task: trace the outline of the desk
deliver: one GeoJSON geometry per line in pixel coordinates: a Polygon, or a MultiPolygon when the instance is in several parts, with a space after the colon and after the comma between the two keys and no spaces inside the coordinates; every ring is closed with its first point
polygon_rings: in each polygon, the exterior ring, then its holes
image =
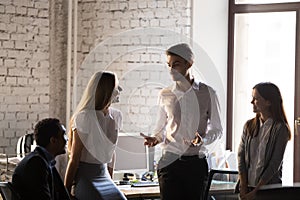
{"type": "Polygon", "coordinates": [[[0,165],[1,177],[1,181],[10,181],[13,173],[16,166],[20,160],[20,158],[16,157],[9,157],[9,155],[4,154],[0,154],[0,165]]]}
{"type": "Polygon", "coordinates": [[[146,199],[144,198],[151,199],[160,198],[160,193],[159,186],[147,187],[131,187],[131,185],[119,185],[118,187],[124,194],[128,199],[146,199]]]}
{"type": "Polygon", "coordinates": [[[235,189],[236,183],[232,182],[219,181],[213,180],[211,185],[210,188],[209,192],[210,194],[227,193],[233,193],[235,189]]]}
{"type": "MultiPolygon", "coordinates": [[[[149,187],[132,187],[129,185],[119,185],[118,187],[125,195],[128,199],[159,199],[160,195],[159,186],[149,187]]],[[[222,195],[231,194],[234,192],[235,184],[236,183],[232,183],[217,181],[213,181],[210,188],[209,193],[211,195],[222,195]]]]}
{"type": "Polygon", "coordinates": [[[265,185],[260,188],[257,192],[256,197],[255,199],[260,200],[280,200],[284,199],[291,200],[299,200],[300,192],[300,183],[294,183],[293,185],[289,185],[275,184],[265,185]]]}

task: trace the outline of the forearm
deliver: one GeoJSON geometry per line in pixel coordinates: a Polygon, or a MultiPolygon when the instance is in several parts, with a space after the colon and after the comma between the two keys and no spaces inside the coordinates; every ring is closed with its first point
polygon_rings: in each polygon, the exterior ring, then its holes
{"type": "Polygon", "coordinates": [[[239,175],[240,185],[240,189],[239,187],[241,195],[243,195],[247,193],[248,191],[248,180],[247,175],[244,171],[244,173],[240,173],[239,175]]]}
{"type": "Polygon", "coordinates": [[[64,183],[65,181],[65,185],[69,194],[71,194],[71,190],[72,188],[73,182],[75,178],[76,173],[79,165],[79,159],[75,159],[77,160],[71,158],[69,161],[67,168],[64,183]]]}
{"type": "Polygon", "coordinates": [[[116,154],[114,151],[111,162],[107,164],[107,168],[109,173],[111,177],[112,178],[113,178],[113,174],[115,163],[116,158],[116,154]]]}
{"type": "Polygon", "coordinates": [[[256,191],[260,189],[260,187],[266,184],[267,182],[262,179],[261,179],[256,186],[254,190],[256,191]]]}
{"type": "Polygon", "coordinates": [[[167,114],[161,105],[160,107],[159,105],[158,116],[153,133],[151,136],[156,138],[156,139],[158,142],[159,143],[163,141],[163,135],[165,131],[167,122],[167,114]]]}
{"type": "Polygon", "coordinates": [[[241,141],[239,145],[238,152],[238,166],[240,185],[240,192],[241,196],[246,194],[248,191],[248,169],[246,166],[246,160],[245,162],[246,156],[247,156],[245,147],[246,135],[245,128],[244,130],[241,139],[241,141]]]}
{"type": "Polygon", "coordinates": [[[113,168],[109,166],[107,166],[107,168],[111,178],[113,179],[113,176],[114,168],[113,168]]]}
{"type": "Polygon", "coordinates": [[[237,154],[238,166],[238,170],[240,174],[247,175],[248,169],[248,164],[246,162],[246,158],[248,157],[248,153],[245,152],[247,152],[246,147],[246,141],[247,139],[245,130],[245,126],[244,125],[244,130],[241,139],[238,149],[237,154]]]}
{"type": "Polygon", "coordinates": [[[206,134],[204,138],[203,136],[202,139],[205,145],[208,145],[212,143],[222,136],[222,130],[218,129],[213,129],[209,130],[206,134]]]}
{"type": "Polygon", "coordinates": [[[70,195],[71,193],[72,185],[75,178],[76,173],[79,165],[81,153],[83,148],[83,143],[82,143],[76,128],[73,131],[73,140],[71,150],[70,159],[67,168],[65,178],[65,185],[70,195]]]}
{"type": "MultiPolygon", "coordinates": [[[[220,115],[221,117],[221,113],[218,98],[215,92],[211,90],[210,89],[210,93],[211,103],[208,110],[209,110],[209,119],[206,130],[207,130],[205,135],[203,138],[203,143],[207,145],[212,143],[217,140],[217,139],[222,137],[223,131],[221,120],[220,115]]],[[[199,132],[200,135],[203,135],[201,134],[203,133],[199,132]]]]}

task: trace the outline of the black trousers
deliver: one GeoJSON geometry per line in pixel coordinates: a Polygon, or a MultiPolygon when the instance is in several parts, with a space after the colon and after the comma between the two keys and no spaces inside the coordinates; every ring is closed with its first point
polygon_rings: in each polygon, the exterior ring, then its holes
{"type": "Polygon", "coordinates": [[[177,156],[178,158],[174,160],[174,154],[170,153],[165,153],[162,157],[158,164],[158,176],[160,188],[160,196],[161,200],[203,200],[205,189],[207,184],[208,174],[208,166],[206,158],[200,158],[197,156],[177,156]],[[159,166],[163,166],[162,168],[159,166]]]}

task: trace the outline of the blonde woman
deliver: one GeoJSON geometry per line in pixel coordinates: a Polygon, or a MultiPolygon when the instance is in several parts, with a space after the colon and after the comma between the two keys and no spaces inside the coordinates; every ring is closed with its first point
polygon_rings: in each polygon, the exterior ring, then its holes
{"type": "Polygon", "coordinates": [[[73,183],[75,187],[73,194],[77,200],[86,200],[101,199],[105,200],[109,199],[118,200],[126,199],[113,182],[108,171],[107,163],[110,163],[113,157],[116,145],[118,133],[118,123],[113,117],[111,113],[110,105],[119,93],[118,88],[118,81],[116,75],[110,72],[97,72],[92,76],[76,109],[70,121],[70,129],[69,134],[68,149],[70,153],[70,159],[66,170],[65,183],[67,189],[70,193],[73,183]]]}

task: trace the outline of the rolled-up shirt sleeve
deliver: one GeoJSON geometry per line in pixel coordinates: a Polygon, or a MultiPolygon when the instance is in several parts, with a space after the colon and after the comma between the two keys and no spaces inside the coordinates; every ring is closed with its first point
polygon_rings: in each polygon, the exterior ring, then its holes
{"type": "Polygon", "coordinates": [[[165,110],[164,109],[164,105],[163,107],[161,97],[160,95],[158,102],[159,102],[157,115],[157,119],[155,127],[153,131],[153,136],[156,137],[159,142],[162,142],[164,139],[164,133],[166,129],[167,119],[167,114],[165,110]]]}
{"type": "Polygon", "coordinates": [[[210,89],[209,90],[210,100],[209,111],[208,109],[209,115],[209,117],[207,127],[207,131],[204,138],[203,139],[204,144],[206,145],[210,144],[216,140],[222,137],[223,131],[220,116],[220,107],[218,98],[214,90],[210,89]]]}

